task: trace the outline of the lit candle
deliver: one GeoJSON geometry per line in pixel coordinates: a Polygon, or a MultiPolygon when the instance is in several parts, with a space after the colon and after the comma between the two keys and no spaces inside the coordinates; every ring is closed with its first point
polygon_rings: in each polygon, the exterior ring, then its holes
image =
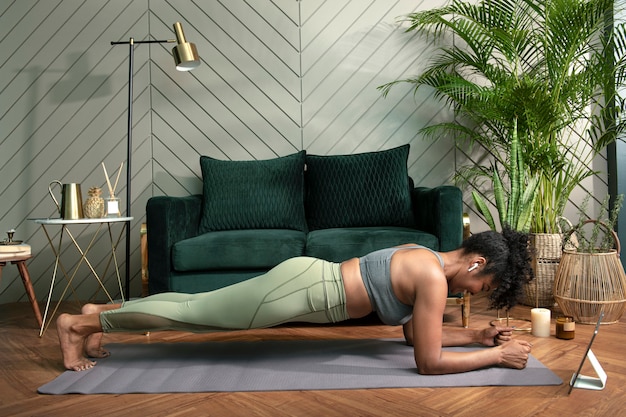
{"type": "Polygon", "coordinates": [[[531,311],[531,323],[532,335],[539,337],[550,337],[550,325],[551,313],[549,309],[541,308],[532,308],[531,311]]]}

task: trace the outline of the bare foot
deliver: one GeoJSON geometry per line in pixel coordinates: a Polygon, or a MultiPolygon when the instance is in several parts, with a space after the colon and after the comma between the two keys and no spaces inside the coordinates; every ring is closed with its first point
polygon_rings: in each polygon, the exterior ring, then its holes
{"type": "Polygon", "coordinates": [[[57,331],[60,343],[63,359],[63,364],[67,370],[82,371],[94,367],[97,363],[83,356],[83,349],[85,337],[79,334],[72,329],[75,320],[74,316],[67,314],[61,314],[57,320],[57,331]]]}
{"type": "MultiPolygon", "coordinates": [[[[98,332],[90,335],[85,338],[84,347],[84,352],[88,357],[97,358],[104,358],[109,356],[110,352],[102,347],[102,342],[103,332],[98,332]]],[[[121,306],[118,304],[90,304],[92,303],[83,305],[81,312],[83,314],[98,314],[101,312],[116,309],[121,306]]]]}

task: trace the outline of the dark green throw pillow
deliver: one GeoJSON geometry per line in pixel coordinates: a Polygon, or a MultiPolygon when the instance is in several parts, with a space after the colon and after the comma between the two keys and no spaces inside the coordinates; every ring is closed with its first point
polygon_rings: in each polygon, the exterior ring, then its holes
{"type": "Polygon", "coordinates": [[[201,155],[200,162],[203,179],[203,210],[199,229],[202,234],[209,231],[252,229],[290,229],[306,231],[306,223],[304,209],[304,176],[305,150],[295,154],[268,160],[236,161],[223,161],[201,155]]]}
{"type": "Polygon", "coordinates": [[[390,226],[399,226],[410,227],[414,225],[412,214],[407,164],[409,144],[389,150],[349,155],[329,156],[306,155],[306,197],[305,201],[307,222],[310,230],[347,227],[390,226]]]}

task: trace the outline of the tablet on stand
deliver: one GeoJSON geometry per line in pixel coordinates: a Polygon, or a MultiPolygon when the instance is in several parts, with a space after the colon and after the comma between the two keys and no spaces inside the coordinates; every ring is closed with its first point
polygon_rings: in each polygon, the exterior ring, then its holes
{"type": "Polygon", "coordinates": [[[599,330],[602,318],[604,317],[604,312],[601,312],[596,324],[593,334],[578,368],[576,372],[572,376],[568,393],[568,395],[572,392],[573,388],[600,390],[604,389],[606,384],[607,376],[605,372],[591,349],[591,347],[599,330]],[[598,377],[594,377],[582,375],[580,373],[584,364],[588,358],[590,362],[598,377]]]}

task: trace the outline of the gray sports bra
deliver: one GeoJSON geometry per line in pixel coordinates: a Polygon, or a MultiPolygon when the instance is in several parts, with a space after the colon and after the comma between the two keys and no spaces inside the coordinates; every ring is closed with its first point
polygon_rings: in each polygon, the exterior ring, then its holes
{"type": "Polygon", "coordinates": [[[437,256],[443,269],[444,264],[443,260],[438,253],[426,247],[419,245],[409,246],[383,249],[371,253],[360,258],[359,262],[361,275],[373,309],[377,314],[383,323],[390,325],[402,325],[409,321],[412,317],[413,307],[400,302],[394,293],[391,282],[390,267],[392,256],[396,251],[403,249],[419,248],[426,249],[430,251],[437,256]]]}

